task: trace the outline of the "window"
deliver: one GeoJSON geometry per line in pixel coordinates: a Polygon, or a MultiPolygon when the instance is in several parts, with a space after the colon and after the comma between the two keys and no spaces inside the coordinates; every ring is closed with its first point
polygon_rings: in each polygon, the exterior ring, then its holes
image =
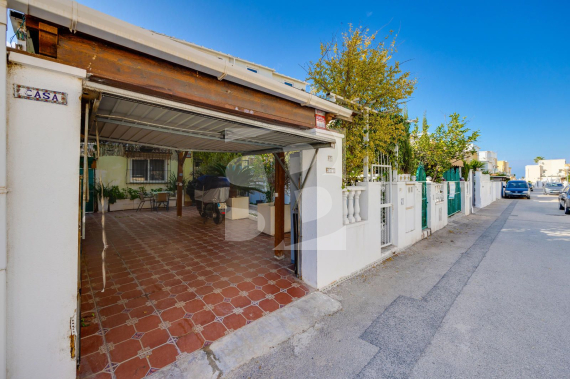
{"type": "Polygon", "coordinates": [[[130,160],[129,181],[131,183],[163,183],[168,181],[168,161],[164,159],[143,159],[133,158],[130,160]]]}
{"type": "Polygon", "coordinates": [[[288,82],[284,82],[284,84],[288,86],[293,87],[293,84],[288,82]]]}
{"type": "Polygon", "coordinates": [[[257,70],[252,68],[249,68],[248,66],[247,70],[253,72],[253,73],[257,73],[257,70]]]}

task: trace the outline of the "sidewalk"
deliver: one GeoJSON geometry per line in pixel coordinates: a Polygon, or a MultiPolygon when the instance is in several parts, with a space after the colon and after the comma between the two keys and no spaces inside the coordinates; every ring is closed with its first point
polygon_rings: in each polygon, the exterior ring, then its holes
{"type": "MultiPolygon", "coordinates": [[[[346,378],[362,376],[367,377],[362,369],[381,351],[377,346],[364,340],[367,329],[374,323],[395,300],[408,298],[410,302],[423,299],[458,260],[505,210],[511,202],[500,200],[470,216],[455,216],[450,219],[448,226],[386,261],[380,265],[327,291],[326,294],[342,303],[342,310],[320,320],[312,327],[278,346],[269,354],[254,360],[227,375],[228,378],[264,378],[307,377],[346,378]]],[[[397,344],[405,343],[399,335],[389,342],[397,344]]],[[[399,319],[394,326],[407,320],[399,319]]],[[[397,360],[401,357],[391,357],[397,360]]]]}

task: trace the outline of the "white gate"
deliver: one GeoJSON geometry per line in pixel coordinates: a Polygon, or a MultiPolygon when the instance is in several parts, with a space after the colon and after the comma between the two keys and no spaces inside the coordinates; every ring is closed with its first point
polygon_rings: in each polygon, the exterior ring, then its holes
{"type": "Polygon", "coordinates": [[[371,179],[372,181],[381,183],[380,189],[381,235],[381,248],[392,244],[392,205],[391,201],[392,181],[392,167],[388,156],[384,155],[380,155],[376,160],[376,164],[371,165],[371,179]]]}

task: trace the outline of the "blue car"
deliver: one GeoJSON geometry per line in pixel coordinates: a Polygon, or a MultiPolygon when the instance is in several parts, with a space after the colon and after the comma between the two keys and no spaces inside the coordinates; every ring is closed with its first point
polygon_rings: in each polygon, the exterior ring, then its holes
{"type": "Polygon", "coordinates": [[[530,200],[530,189],[528,184],[526,181],[516,180],[510,180],[507,184],[504,190],[504,197],[507,198],[520,197],[524,197],[530,200]]]}

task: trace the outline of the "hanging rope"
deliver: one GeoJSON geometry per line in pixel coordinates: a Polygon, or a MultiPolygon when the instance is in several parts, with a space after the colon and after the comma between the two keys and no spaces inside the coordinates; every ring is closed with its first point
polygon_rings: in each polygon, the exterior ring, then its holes
{"type": "MultiPolygon", "coordinates": [[[[103,284],[103,288],[101,292],[105,292],[106,282],[106,266],[105,259],[106,261],[107,240],[105,228],[105,204],[104,189],[102,179],[100,175],[99,177],[101,193],[102,215],[102,232],[103,250],[101,255],[102,257],[102,266],[103,284]]],[[[100,149],[98,127],[96,123],[96,133],[97,155],[97,159],[99,159],[100,149]]]]}

